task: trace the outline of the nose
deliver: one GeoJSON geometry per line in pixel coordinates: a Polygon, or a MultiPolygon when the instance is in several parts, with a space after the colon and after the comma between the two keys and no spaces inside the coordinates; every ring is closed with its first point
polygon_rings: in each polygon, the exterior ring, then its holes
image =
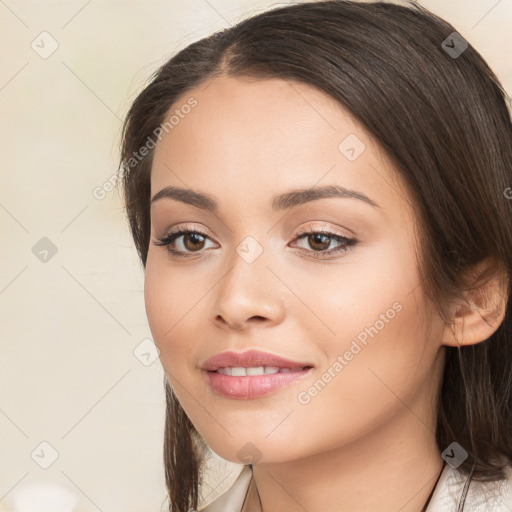
{"type": "Polygon", "coordinates": [[[287,299],[286,288],[276,276],[276,271],[268,267],[269,260],[264,252],[257,258],[251,262],[235,251],[230,261],[231,266],[216,288],[216,297],[214,307],[215,321],[219,327],[239,331],[245,330],[252,326],[270,327],[283,321],[287,299]]]}

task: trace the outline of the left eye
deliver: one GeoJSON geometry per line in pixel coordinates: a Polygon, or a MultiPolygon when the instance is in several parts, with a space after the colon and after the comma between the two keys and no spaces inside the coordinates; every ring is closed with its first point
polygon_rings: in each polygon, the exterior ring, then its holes
{"type": "Polygon", "coordinates": [[[306,239],[310,247],[312,247],[315,252],[327,250],[333,241],[336,241],[341,245],[345,244],[351,240],[347,238],[327,232],[304,232],[296,239],[301,240],[306,239]]]}
{"type": "Polygon", "coordinates": [[[344,253],[351,249],[357,242],[355,238],[350,238],[325,231],[303,231],[298,234],[296,239],[301,240],[306,239],[309,245],[314,250],[304,250],[309,255],[318,258],[324,258],[333,254],[344,253]],[[326,250],[330,245],[333,240],[338,243],[338,247],[330,250],[326,250]]]}
{"type": "MultiPolygon", "coordinates": [[[[301,240],[306,238],[308,243],[314,250],[309,250],[300,248],[302,252],[317,258],[323,257],[336,253],[346,252],[356,244],[357,240],[328,232],[320,231],[302,231],[296,235],[295,240],[301,240]],[[338,248],[326,250],[331,244],[333,240],[339,244],[338,248]]],[[[153,243],[158,246],[166,246],[171,256],[182,257],[186,257],[199,252],[204,248],[205,241],[210,239],[206,234],[196,230],[181,229],[170,233],[156,242],[153,243]],[[178,245],[178,240],[183,237],[183,238],[178,245]],[[182,248],[175,247],[181,244],[182,248]]]]}

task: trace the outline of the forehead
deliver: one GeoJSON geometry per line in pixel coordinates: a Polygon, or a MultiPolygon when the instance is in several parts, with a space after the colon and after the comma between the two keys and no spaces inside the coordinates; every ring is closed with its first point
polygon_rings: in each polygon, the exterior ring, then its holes
{"type": "Polygon", "coordinates": [[[228,202],[245,203],[263,199],[268,203],[268,196],[291,189],[335,184],[348,188],[357,189],[380,203],[392,203],[398,207],[403,195],[395,172],[378,145],[352,115],[331,97],[312,86],[293,81],[278,79],[261,80],[220,76],[207,84],[190,90],[171,106],[166,117],[179,113],[179,122],[173,124],[156,145],[151,176],[151,196],[166,186],[173,185],[210,193],[228,202]],[[192,97],[196,103],[194,107],[180,110],[192,97]]]}

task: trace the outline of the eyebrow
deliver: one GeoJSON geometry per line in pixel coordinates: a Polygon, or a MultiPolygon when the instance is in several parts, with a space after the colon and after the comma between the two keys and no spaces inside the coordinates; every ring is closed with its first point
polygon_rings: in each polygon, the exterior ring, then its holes
{"type": "MultiPolygon", "coordinates": [[[[363,193],[345,188],[340,186],[329,185],[327,186],[301,189],[297,189],[273,197],[271,201],[271,207],[273,212],[289,209],[315,200],[329,198],[347,198],[360,200],[370,205],[375,208],[381,208],[378,204],[363,193]]],[[[173,199],[211,212],[217,212],[219,208],[216,200],[211,196],[207,194],[187,189],[170,186],[164,188],[155,194],[151,200],[151,204],[163,198],[173,199]]]]}

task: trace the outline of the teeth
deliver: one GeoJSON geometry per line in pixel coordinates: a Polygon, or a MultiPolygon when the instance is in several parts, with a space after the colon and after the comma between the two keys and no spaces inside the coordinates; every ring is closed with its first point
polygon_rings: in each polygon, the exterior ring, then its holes
{"type": "Polygon", "coordinates": [[[245,374],[248,375],[263,375],[264,373],[264,367],[260,366],[261,367],[249,367],[245,369],[245,374]]]}
{"type": "Polygon", "coordinates": [[[259,367],[234,367],[218,368],[216,372],[224,375],[235,376],[250,376],[269,375],[279,373],[289,373],[301,370],[293,370],[289,368],[269,367],[265,367],[261,366],[259,367]]]}

